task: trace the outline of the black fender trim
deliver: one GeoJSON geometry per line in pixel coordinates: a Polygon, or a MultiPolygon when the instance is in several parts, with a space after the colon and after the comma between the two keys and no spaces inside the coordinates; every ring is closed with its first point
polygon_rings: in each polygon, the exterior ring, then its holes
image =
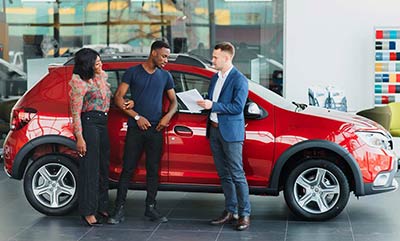
{"type": "Polygon", "coordinates": [[[76,142],[73,140],[67,137],[59,135],[46,135],[34,139],[25,144],[19,151],[16,156],[14,160],[11,175],[12,178],[20,180],[22,179],[24,173],[28,163],[27,155],[35,148],[41,145],[46,144],[59,144],[64,145],[72,149],[76,149],[76,142]]]}
{"type": "Polygon", "coordinates": [[[329,150],[334,152],[343,158],[349,166],[353,175],[355,183],[355,188],[354,192],[356,196],[364,196],[365,194],[364,185],[361,172],[356,161],[352,155],[345,149],[336,143],[325,140],[312,140],[308,141],[305,141],[294,145],[287,150],[279,157],[274,166],[271,177],[270,185],[270,189],[276,190],[277,194],[279,191],[279,183],[280,177],[283,167],[290,158],[297,153],[303,150],[313,148],[321,148],[329,150]]]}

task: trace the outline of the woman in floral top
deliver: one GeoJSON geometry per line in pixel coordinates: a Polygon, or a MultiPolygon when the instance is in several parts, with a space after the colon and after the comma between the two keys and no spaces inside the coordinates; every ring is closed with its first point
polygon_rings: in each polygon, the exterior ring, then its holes
{"type": "Polygon", "coordinates": [[[110,148],[107,126],[107,113],[109,109],[111,93],[109,83],[107,83],[107,75],[102,69],[102,63],[99,54],[94,50],[87,48],[83,48],[76,53],[74,58],[75,64],[71,81],[70,103],[72,116],[72,122],[74,134],[76,138],[76,148],[80,157],[79,164],[78,193],[79,211],[83,219],[87,225],[91,226],[100,224],[97,218],[104,217],[108,217],[108,180],[110,148]]]}

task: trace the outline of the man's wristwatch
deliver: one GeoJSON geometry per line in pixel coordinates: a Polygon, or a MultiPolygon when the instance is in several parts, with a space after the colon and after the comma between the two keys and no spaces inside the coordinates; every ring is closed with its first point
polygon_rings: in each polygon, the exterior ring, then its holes
{"type": "Polygon", "coordinates": [[[135,122],[136,121],[138,121],[139,120],[141,116],[138,114],[134,117],[135,122]]]}

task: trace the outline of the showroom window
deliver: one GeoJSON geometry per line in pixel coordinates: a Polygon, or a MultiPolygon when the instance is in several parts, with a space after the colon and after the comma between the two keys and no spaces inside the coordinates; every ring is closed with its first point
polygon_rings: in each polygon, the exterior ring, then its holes
{"type": "Polygon", "coordinates": [[[231,0],[70,0],[1,0],[6,6],[5,10],[8,29],[8,39],[3,44],[7,45],[9,55],[7,61],[12,63],[24,59],[18,66],[26,71],[27,59],[62,57],[70,57],[75,51],[83,46],[91,47],[102,53],[129,52],[148,54],[151,43],[156,39],[163,39],[169,42],[173,53],[188,53],[210,59],[213,46],[219,41],[231,41],[235,46],[237,50],[234,63],[248,78],[265,86],[282,95],[283,75],[283,0],[243,0],[239,1],[231,0]]]}

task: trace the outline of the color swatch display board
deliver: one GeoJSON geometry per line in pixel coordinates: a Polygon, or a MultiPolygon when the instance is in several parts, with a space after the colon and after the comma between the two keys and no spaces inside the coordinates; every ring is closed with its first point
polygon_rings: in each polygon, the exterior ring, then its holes
{"type": "Polygon", "coordinates": [[[375,105],[380,105],[387,104],[391,102],[400,102],[400,27],[398,28],[380,28],[375,29],[375,101],[375,105]]]}

